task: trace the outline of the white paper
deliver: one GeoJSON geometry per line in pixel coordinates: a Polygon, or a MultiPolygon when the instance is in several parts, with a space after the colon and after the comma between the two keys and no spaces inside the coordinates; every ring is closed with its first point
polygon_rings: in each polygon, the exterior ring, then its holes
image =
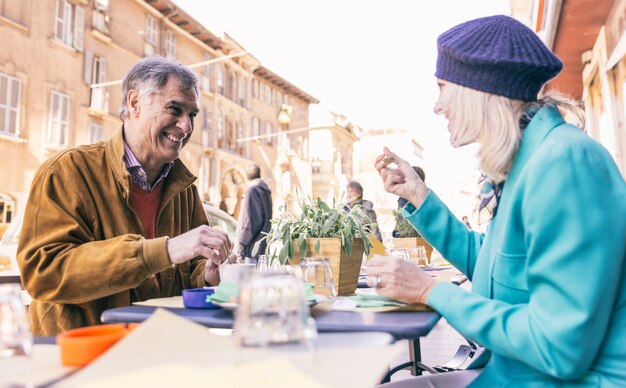
{"type": "Polygon", "coordinates": [[[152,316],[91,364],[64,382],[59,386],[90,386],[99,382],[111,386],[163,386],[159,383],[166,381],[165,372],[179,371],[181,367],[191,373],[185,377],[194,380],[181,383],[181,375],[177,373],[177,383],[167,387],[196,385],[201,386],[214,385],[217,380],[227,376],[229,386],[251,386],[250,381],[254,382],[254,387],[294,387],[294,380],[307,386],[348,387],[365,387],[378,385],[394,357],[404,350],[402,344],[379,346],[362,346],[357,343],[349,347],[326,347],[312,351],[292,346],[261,348],[244,348],[234,345],[233,338],[213,335],[204,327],[162,309],[157,309],[152,316]],[[281,368],[271,367],[272,363],[279,363],[281,368]]]}

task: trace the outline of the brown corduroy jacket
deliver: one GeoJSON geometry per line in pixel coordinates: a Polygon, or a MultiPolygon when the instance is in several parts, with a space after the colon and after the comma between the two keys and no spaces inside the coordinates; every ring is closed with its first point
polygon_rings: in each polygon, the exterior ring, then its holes
{"type": "MultiPolygon", "coordinates": [[[[99,323],[102,310],[129,305],[134,301],[158,297],[180,295],[182,289],[204,286],[205,258],[197,258],[173,268],[168,256],[166,242],[169,236],[176,236],[208,222],[198,193],[193,183],[196,177],[177,159],[165,182],[162,202],[158,214],[155,239],[145,239],[143,226],[130,201],[131,180],[124,162],[123,132],[121,128],[108,141],[78,147],[62,152],[42,164],[34,178],[26,210],[18,248],[18,258],[23,285],[33,298],[29,311],[31,328],[34,335],[54,335],[65,330],[99,323]]],[[[219,282],[218,268],[211,263],[207,268],[212,282],[219,282]]]]}

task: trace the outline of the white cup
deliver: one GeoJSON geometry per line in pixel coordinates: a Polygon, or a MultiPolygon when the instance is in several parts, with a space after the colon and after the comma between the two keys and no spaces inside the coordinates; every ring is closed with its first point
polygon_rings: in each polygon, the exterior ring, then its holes
{"type": "Polygon", "coordinates": [[[231,264],[224,263],[219,266],[219,271],[221,282],[229,283],[234,284],[240,284],[241,280],[244,279],[253,273],[255,269],[255,264],[245,264],[241,263],[231,264]]]}

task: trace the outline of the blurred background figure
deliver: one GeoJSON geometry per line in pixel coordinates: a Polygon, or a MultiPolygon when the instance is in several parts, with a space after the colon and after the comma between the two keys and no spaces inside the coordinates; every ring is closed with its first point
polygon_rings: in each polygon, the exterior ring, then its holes
{"type": "Polygon", "coordinates": [[[261,177],[260,167],[255,164],[247,166],[246,173],[247,177],[250,183],[245,193],[241,210],[239,217],[237,231],[238,241],[236,249],[236,253],[240,261],[250,257],[256,263],[260,254],[264,254],[266,250],[266,244],[265,240],[261,241],[258,249],[254,256],[252,253],[253,247],[257,241],[261,240],[270,229],[270,221],[272,217],[272,204],[271,191],[269,187],[261,177]]]}
{"type": "MultiPolygon", "coordinates": [[[[401,212],[404,207],[408,202],[406,198],[399,197],[397,207],[398,211],[396,217],[396,224],[392,232],[392,237],[395,238],[401,237],[398,228],[399,217],[403,217],[401,212]]],[[[412,166],[413,169],[417,174],[424,183],[425,181],[425,173],[422,168],[416,166],[412,166]]]]}
{"type": "Polygon", "coordinates": [[[372,202],[367,200],[363,200],[363,187],[358,181],[351,181],[347,183],[346,191],[348,202],[345,206],[350,209],[357,205],[361,205],[361,209],[365,215],[369,218],[372,224],[371,229],[372,234],[380,241],[382,241],[382,237],[377,222],[377,217],[373,208],[374,206],[372,202]]]}
{"type": "Polygon", "coordinates": [[[463,216],[462,218],[462,222],[466,225],[468,229],[472,229],[472,227],[470,223],[469,222],[468,216],[463,216]]]}

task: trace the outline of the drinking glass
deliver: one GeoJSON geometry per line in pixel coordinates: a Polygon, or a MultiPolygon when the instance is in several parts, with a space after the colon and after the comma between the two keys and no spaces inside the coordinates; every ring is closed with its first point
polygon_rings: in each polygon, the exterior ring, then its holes
{"type": "Polygon", "coordinates": [[[233,333],[236,343],[245,346],[263,346],[296,342],[310,345],[317,336],[317,332],[314,320],[310,316],[303,283],[294,276],[284,271],[267,271],[255,275],[247,282],[241,286],[239,296],[239,304],[233,329],[233,333]]]}
{"type": "Polygon", "coordinates": [[[0,364],[13,365],[24,364],[28,364],[32,351],[33,338],[29,328],[26,310],[21,299],[21,287],[17,284],[5,284],[0,286],[0,364]]]}
{"type": "Polygon", "coordinates": [[[313,283],[313,293],[316,294],[325,296],[331,299],[336,299],[337,294],[330,262],[329,257],[306,257],[301,260],[303,279],[306,282],[313,283]]]}
{"type": "Polygon", "coordinates": [[[268,257],[265,255],[260,255],[257,262],[256,266],[257,272],[264,272],[268,270],[268,257]]]}
{"type": "Polygon", "coordinates": [[[419,266],[429,266],[430,264],[425,247],[423,246],[419,246],[415,248],[414,247],[414,252],[416,264],[419,266]]]}
{"type": "Polygon", "coordinates": [[[404,248],[397,248],[395,249],[389,249],[389,256],[398,257],[404,260],[410,261],[410,258],[408,250],[404,248]]]}

